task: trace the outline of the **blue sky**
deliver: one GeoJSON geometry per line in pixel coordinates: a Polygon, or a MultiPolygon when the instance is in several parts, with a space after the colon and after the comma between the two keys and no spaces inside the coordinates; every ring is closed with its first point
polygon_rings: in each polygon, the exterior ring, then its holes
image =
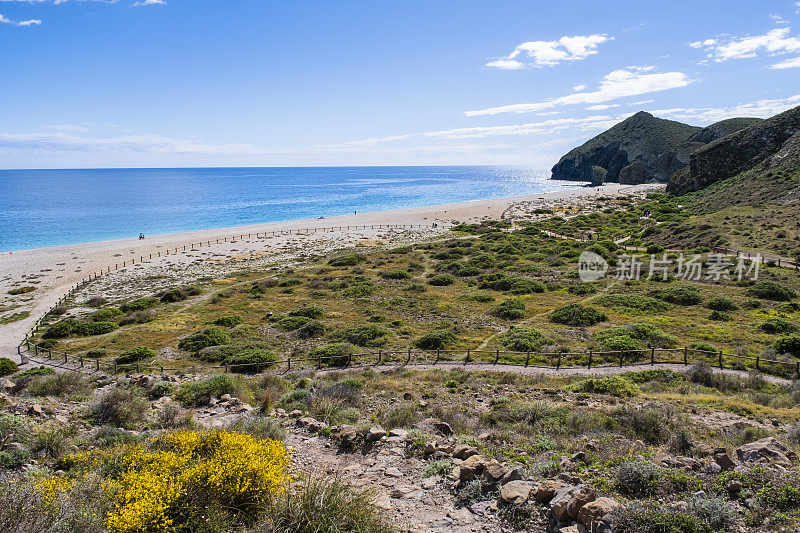
{"type": "Polygon", "coordinates": [[[0,168],[489,164],[552,165],[564,152],[638,110],[702,126],[732,116],[768,116],[800,104],[800,3],[793,0],[746,2],[723,0],[656,2],[629,1],[495,2],[452,1],[363,2],[227,0],[0,0],[0,168]]]}

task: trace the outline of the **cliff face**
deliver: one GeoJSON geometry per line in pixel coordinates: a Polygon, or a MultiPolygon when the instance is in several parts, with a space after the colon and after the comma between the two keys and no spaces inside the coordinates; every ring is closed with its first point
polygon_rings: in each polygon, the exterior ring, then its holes
{"type": "Polygon", "coordinates": [[[639,112],[569,152],[552,168],[552,179],[580,181],[592,181],[597,172],[592,172],[592,166],[600,167],[606,170],[606,181],[626,183],[643,183],[649,181],[667,181],[675,171],[687,165],[691,151],[701,145],[687,140],[702,129],[677,122],[657,118],[646,112],[639,112]]]}
{"type": "Polygon", "coordinates": [[[607,181],[634,184],[649,182],[667,182],[679,171],[689,165],[691,153],[708,143],[761,121],[758,119],[729,119],[704,128],[695,127],[678,122],[657,118],[647,112],[639,112],[569,152],[552,168],[552,179],[582,181],[600,184],[601,175],[607,181]],[[605,176],[596,169],[605,169],[605,176]]]}
{"type": "Polygon", "coordinates": [[[765,171],[796,168],[800,160],[800,106],[792,109],[717,140],[696,151],[691,155],[689,169],[678,174],[668,183],[667,191],[672,194],[680,195],[700,190],[712,184],[732,177],[749,170],[759,168],[765,171]]]}

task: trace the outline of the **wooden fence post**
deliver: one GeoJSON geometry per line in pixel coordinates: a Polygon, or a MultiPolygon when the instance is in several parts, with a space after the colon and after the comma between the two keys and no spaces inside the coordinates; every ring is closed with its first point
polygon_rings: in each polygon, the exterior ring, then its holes
{"type": "Polygon", "coordinates": [[[440,350],[441,349],[437,348],[436,355],[436,360],[435,358],[434,364],[438,363],[438,362],[440,358],[440,350]]]}
{"type": "Polygon", "coordinates": [[[382,360],[382,350],[379,349],[378,354],[377,365],[380,365],[382,360]]]}
{"type": "Polygon", "coordinates": [[[288,373],[291,369],[291,357],[289,356],[287,356],[287,371],[288,373]]]}
{"type": "Polygon", "coordinates": [[[722,369],[723,369],[723,354],[722,350],[719,350],[718,356],[719,362],[719,368],[722,369]]]}
{"type": "Polygon", "coordinates": [[[593,352],[591,349],[589,352],[589,357],[587,369],[589,369],[590,371],[592,364],[592,360],[593,352]]]}
{"type": "Polygon", "coordinates": [[[525,363],[525,367],[527,367],[529,363],[530,357],[530,350],[528,350],[527,353],[525,363]]]}
{"type": "Polygon", "coordinates": [[[556,370],[559,370],[561,365],[562,354],[559,350],[557,360],[556,370]]]}
{"type": "Polygon", "coordinates": [[[687,366],[688,364],[688,346],[684,348],[684,365],[687,366]]]}
{"type": "Polygon", "coordinates": [[[655,349],[651,347],[651,365],[653,365],[655,364],[655,360],[654,351],[655,349]]]}
{"type": "Polygon", "coordinates": [[[493,364],[497,365],[496,364],[498,363],[500,355],[500,352],[498,348],[496,351],[496,356],[495,360],[493,364]]]}
{"type": "Polygon", "coordinates": [[[623,366],[623,362],[624,352],[621,350],[620,349],[619,356],[619,366],[621,367],[623,366]]]}
{"type": "Polygon", "coordinates": [[[756,359],[756,370],[760,370],[760,356],[757,356],[756,359]]]}
{"type": "Polygon", "coordinates": [[[407,365],[410,362],[412,354],[412,350],[409,346],[408,352],[407,359],[405,364],[407,365]]]}
{"type": "Polygon", "coordinates": [[[470,358],[470,348],[468,346],[467,350],[467,353],[464,361],[464,365],[465,365],[469,362],[470,358]]]}

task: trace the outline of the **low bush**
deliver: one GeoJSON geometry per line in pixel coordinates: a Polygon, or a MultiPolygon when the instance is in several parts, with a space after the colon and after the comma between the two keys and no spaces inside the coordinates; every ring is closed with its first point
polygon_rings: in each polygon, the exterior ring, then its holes
{"type": "Polygon", "coordinates": [[[138,389],[113,388],[102,395],[95,403],[90,406],[89,414],[94,424],[108,424],[129,429],[137,428],[144,424],[151,409],[149,403],[138,389]]]}
{"type": "Polygon", "coordinates": [[[520,327],[512,326],[508,331],[499,337],[501,344],[509,350],[521,352],[536,351],[540,351],[544,345],[551,344],[552,340],[543,332],[534,328],[528,327],[520,327]]]}
{"type": "Polygon", "coordinates": [[[0,376],[6,376],[14,373],[18,371],[17,364],[13,361],[5,357],[0,357],[0,376]]]}
{"type": "Polygon", "coordinates": [[[615,410],[612,414],[613,418],[618,422],[620,427],[630,432],[631,436],[638,438],[649,444],[658,445],[667,443],[671,437],[670,429],[671,423],[669,417],[669,413],[662,409],[655,407],[630,407],[624,406],[615,410]]]}
{"type": "Polygon", "coordinates": [[[633,383],[621,377],[615,376],[600,378],[590,378],[579,382],[573,385],[572,389],[577,392],[583,392],[593,394],[606,394],[618,397],[632,397],[641,393],[641,390],[633,383]]]}
{"type": "Polygon", "coordinates": [[[345,255],[333,258],[328,261],[328,265],[337,267],[346,266],[354,266],[361,262],[365,261],[365,259],[362,255],[355,253],[345,255]]]}
{"type": "Polygon", "coordinates": [[[304,317],[311,319],[321,319],[324,315],[324,309],[320,306],[313,305],[311,306],[305,306],[295,310],[289,312],[289,316],[293,316],[304,317]]]}
{"type": "Polygon", "coordinates": [[[321,336],[325,333],[326,329],[325,325],[319,321],[315,320],[307,322],[295,330],[297,337],[304,339],[313,338],[321,336]]]}
{"type": "Polygon", "coordinates": [[[229,342],[230,336],[227,332],[217,327],[211,327],[188,336],[181,340],[178,345],[180,349],[194,352],[198,352],[204,348],[225,344],[229,342]]]}
{"type": "Polygon", "coordinates": [[[782,354],[789,354],[800,358],[800,336],[788,336],[778,339],[773,346],[777,353],[782,354]]]}
{"type": "Polygon", "coordinates": [[[36,290],[36,287],[32,286],[22,286],[24,287],[20,287],[13,289],[9,290],[8,293],[10,295],[20,295],[27,294],[36,290]]]}
{"type": "Polygon", "coordinates": [[[525,317],[525,304],[520,298],[509,298],[490,308],[488,312],[490,315],[507,320],[518,320],[525,317]]]}
{"type": "Polygon", "coordinates": [[[731,321],[732,317],[726,312],[717,310],[712,310],[709,316],[709,320],[718,321],[731,321]]]}
{"type": "Polygon", "coordinates": [[[442,273],[431,276],[428,280],[428,284],[434,286],[444,286],[451,285],[455,283],[456,279],[453,275],[445,273],[442,273]]]}
{"type": "Polygon", "coordinates": [[[175,395],[176,400],[185,406],[206,406],[212,396],[218,398],[224,394],[229,394],[234,397],[247,401],[249,394],[246,381],[240,376],[234,376],[227,374],[220,374],[201,381],[191,382],[186,382],[181,385],[175,395]]]}
{"type": "Polygon", "coordinates": [[[701,351],[717,353],[719,351],[717,347],[711,344],[703,342],[694,342],[689,344],[688,348],[701,351]]]}
{"type": "Polygon", "coordinates": [[[243,417],[236,420],[229,428],[234,431],[251,435],[259,439],[269,439],[279,441],[284,440],[287,433],[283,426],[275,419],[267,416],[256,415],[243,417]]]}
{"type": "Polygon", "coordinates": [[[381,273],[381,276],[386,279],[401,280],[409,279],[412,277],[410,273],[406,271],[402,270],[395,270],[393,271],[385,272],[381,273]]]}
{"type": "Polygon", "coordinates": [[[782,318],[774,318],[765,321],[758,326],[758,329],[765,333],[772,334],[777,334],[792,333],[798,331],[798,326],[794,323],[782,318]]]}
{"type": "Polygon", "coordinates": [[[184,287],[170,289],[160,294],[159,295],[160,301],[164,303],[171,303],[183,301],[192,296],[200,295],[202,291],[199,287],[193,286],[186,286],[184,287]]]}
{"type": "Polygon", "coordinates": [[[567,292],[571,294],[577,295],[581,296],[595,293],[597,291],[597,287],[590,283],[580,283],[582,284],[571,285],[567,288],[567,292]]]}
{"type": "Polygon", "coordinates": [[[417,348],[425,350],[433,350],[446,349],[456,343],[458,339],[454,332],[449,329],[439,329],[427,333],[415,341],[414,344],[417,348]]]}
{"type": "Polygon", "coordinates": [[[715,530],[698,519],[678,510],[661,506],[651,503],[645,504],[634,502],[613,510],[611,517],[615,525],[614,531],[644,533],[719,533],[719,530],[715,530]]]}
{"type": "Polygon", "coordinates": [[[231,328],[240,324],[243,322],[243,318],[239,315],[229,315],[225,316],[221,316],[214,321],[214,325],[231,328]]]}
{"type": "Polygon", "coordinates": [[[157,355],[155,351],[144,346],[139,346],[139,347],[126,351],[115,359],[115,363],[122,365],[130,364],[147,359],[153,358],[157,355]]]}
{"type": "Polygon", "coordinates": [[[778,301],[789,301],[797,296],[797,292],[791,288],[776,282],[767,280],[758,282],[747,290],[747,294],[756,298],[778,301]]]}
{"type": "Polygon", "coordinates": [[[336,334],[337,338],[357,346],[361,346],[365,347],[369,346],[376,347],[384,345],[392,334],[390,330],[384,327],[376,325],[365,325],[339,330],[336,334]]]}
{"type": "Polygon", "coordinates": [[[120,306],[120,310],[126,313],[134,312],[138,311],[142,311],[158,305],[159,301],[154,298],[144,298],[125,303],[120,306]]]}
{"type": "Polygon", "coordinates": [[[556,323],[576,327],[581,327],[592,326],[596,324],[607,320],[607,316],[593,308],[584,306],[579,304],[569,304],[555,309],[549,316],[550,321],[556,323]]]}
{"type": "Polygon", "coordinates": [[[122,314],[122,311],[118,308],[111,307],[99,310],[89,315],[89,320],[99,322],[109,321],[113,318],[122,314]]]}
{"type": "Polygon", "coordinates": [[[74,396],[86,396],[91,390],[92,386],[88,378],[81,374],[72,372],[67,372],[59,374],[34,376],[24,387],[30,395],[43,397],[48,396],[53,396],[67,398],[74,396]]]}
{"type": "Polygon", "coordinates": [[[176,384],[170,381],[164,380],[160,380],[156,382],[148,392],[148,398],[152,400],[157,400],[163,397],[167,396],[171,396],[175,392],[177,388],[176,384]]]}
{"type": "Polygon", "coordinates": [[[701,292],[695,287],[690,285],[681,285],[658,290],[653,293],[655,297],[668,302],[684,306],[700,304],[702,300],[701,292]]]}
{"type": "Polygon", "coordinates": [[[725,297],[716,297],[711,299],[706,303],[706,307],[712,310],[721,311],[725,312],[728,311],[735,311],[740,307],[732,299],[725,297]]]}
{"type": "Polygon", "coordinates": [[[268,345],[261,341],[243,341],[204,349],[198,354],[199,358],[205,361],[233,366],[232,371],[244,373],[249,372],[255,372],[267,368],[279,360],[278,356],[274,354],[268,345]]]}
{"type": "Polygon", "coordinates": [[[663,469],[648,461],[635,460],[622,462],[616,469],[614,475],[615,487],[623,494],[634,497],[641,497],[652,496],[657,492],[663,473],[663,469]]]}
{"type": "Polygon", "coordinates": [[[368,296],[373,294],[375,290],[375,286],[370,282],[360,282],[352,285],[344,289],[341,294],[344,297],[352,298],[356,298],[368,296]]]}
{"type": "Polygon", "coordinates": [[[345,342],[331,343],[325,346],[316,347],[309,352],[309,357],[315,358],[319,358],[319,365],[327,367],[343,367],[348,365],[351,357],[355,350],[352,344],[345,342]]]}

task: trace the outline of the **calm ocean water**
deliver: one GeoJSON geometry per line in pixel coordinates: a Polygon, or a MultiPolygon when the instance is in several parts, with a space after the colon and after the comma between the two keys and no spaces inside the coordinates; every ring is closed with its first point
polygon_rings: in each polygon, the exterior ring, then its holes
{"type": "Polygon", "coordinates": [[[141,232],[150,235],[324,216],[392,209],[562,190],[576,184],[548,180],[549,170],[539,167],[344,167],[139,169],[44,170],[0,170],[0,251],[16,250],[133,237],[141,232]]]}

